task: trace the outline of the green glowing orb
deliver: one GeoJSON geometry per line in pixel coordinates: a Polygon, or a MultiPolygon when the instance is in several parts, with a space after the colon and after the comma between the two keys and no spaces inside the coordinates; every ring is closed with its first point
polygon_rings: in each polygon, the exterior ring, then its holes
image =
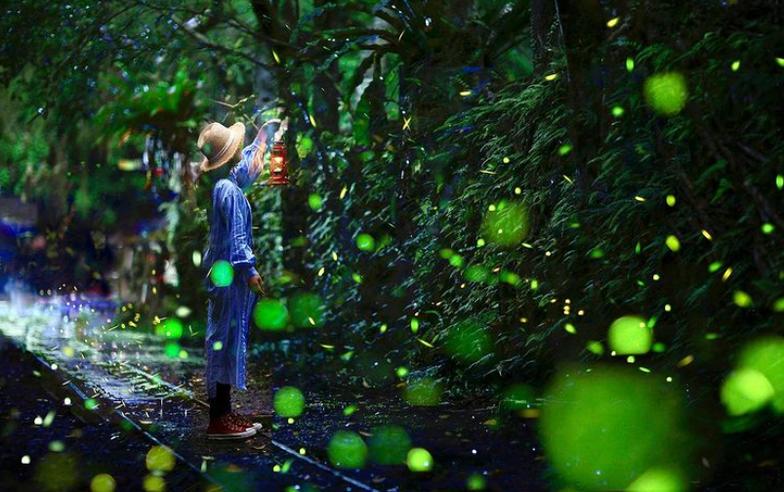
{"type": "Polygon", "coordinates": [[[376,463],[383,465],[396,465],[405,463],[407,454],[411,447],[411,440],[407,432],[402,427],[391,425],[386,425],[374,429],[371,436],[368,441],[369,455],[371,460],[376,463]]]}
{"type": "Polygon", "coordinates": [[[327,454],[330,461],[335,467],[346,469],[353,469],[362,468],[366,461],[368,453],[368,448],[362,439],[357,433],[349,431],[338,431],[332,437],[327,447],[327,454]]]}
{"type": "Polygon", "coordinates": [[[35,470],[35,480],[37,487],[30,487],[24,489],[48,492],[57,492],[61,491],[74,490],[80,479],[80,472],[82,467],[75,456],[68,453],[48,453],[41,458],[35,470]]]}
{"type": "Polygon", "coordinates": [[[455,253],[452,249],[448,248],[444,248],[439,251],[439,256],[443,259],[449,260],[455,253]]]}
{"type": "Polygon", "coordinates": [[[164,478],[160,476],[151,474],[146,476],[143,480],[142,487],[145,492],[164,492],[166,489],[166,484],[164,478]]]}
{"type": "Polygon", "coordinates": [[[721,400],[729,414],[735,416],[753,412],[762,408],[774,397],[775,391],[771,383],[763,373],[755,369],[741,368],[731,372],[723,382],[720,395],[721,400]]]}
{"type": "Polygon", "coordinates": [[[619,355],[626,355],[645,354],[650,350],[653,340],[653,335],[652,331],[646,324],[645,320],[638,316],[624,316],[617,319],[611,324],[608,334],[609,347],[619,355]]]}
{"type": "Polygon", "coordinates": [[[98,403],[95,399],[89,398],[84,401],[84,408],[91,411],[94,410],[98,407],[98,403]]]}
{"type": "Polygon", "coordinates": [[[164,347],[164,354],[169,358],[177,358],[179,355],[181,349],[180,345],[175,342],[168,342],[164,347]]]}
{"type": "Polygon", "coordinates": [[[743,308],[747,308],[752,306],[753,302],[751,296],[747,293],[741,290],[738,290],[733,293],[733,302],[738,306],[743,308]]]}
{"type": "Polygon", "coordinates": [[[263,330],[275,331],[279,331],[284,329],[288,323],[289,315],[285,305],[280,300],[274,299],[263,299],[258,301],[253,311],[253,318],[257,327],[263,330]]]}
{"type": "Polygon", "coordinates": [[[114,492],[116,488],[116,482],[112,476],[108,474],[103,473],[94,476],[90,483],[90,488],[91,492],[114,492]]]}
{"type": "Polygon", "coordinates": [[[308,204],[313,211],[318,211],[322,208],[323,204],[322,198],[319,194],[313,193],[308,196],[308,204]]]}
{"type": "Polygon", "coordinates": [[[212,266],[210,270],[210,279],[216,287],[226,287],[232,284],[234,276],[234,271],[232,266],[228,261],[222,260],[217,260],[212,266]]]}
{"type": "Polygon", "coordinates": [[[738,367],[752,369],[760,372],[765,376],[775,391],[772,401],[772,407],[777,413],[784,414],[784,337],[776,336],[770,336],[758,339],[745,346],[741,352],[738,362],[738,367]]]}
{"type": "Polygon", "coordinates": [[[481,283],[485,281],[489,275],[489,269],[482,265],[472,265],[465,269],[464,276],[469,282],[481,283]]]}
{"type": "Polygon", "coordinates": [[[172,339],[178,339],[182,337],[183,333],[183,324],[178,318],[169,318],[158,324],[155,329],[156,335],[172,339]]]}
{"type": "Polygon", "coordinates": [[[669,249],[673,252],[678,252],[681,248],[681,244],[679,240],[676,236],[672,235],[668,235],[666,238],[665,243],[668,249],[669,249]]]}
{"type": "Polygon", "coordinates": [[[530,220],[528,208],[524,203],[502,200],[492,206],[485,216],[482,225],[482,237],[487,239],[487,241],[503,247],[511,247],[518,246],[528,235],[530,228],[530,220]]]}
{"type": "Polygon", "coordinates": [[[322,327],[325,321],[324,316],[325,308],[322,300],[317,294],[304,292],[296,294],[288,299],[288,309],[292,324],[297,328],[307,328],[322,327]]]}
{"type": "Polygon", "coordinates": [[[152,472],[169,472],[175,467],[176,460],[171,450],[164,446],[153,446],[148,452],[146,456],[145,463],[148,470],[152,472]]]}
{"type": "Polygon", "coordinates": [[[356,244],[358,249],[362,251],[373,251],[375,248],[375,240],[372,235],[365,233],[360,233],[356,239],[356,244]]]}
{"type": "Polygon", "coordinates": [[[440,384],[431,378],[422,378],[408,384],[405,390],[404,397],[409,404],[415,406],[434,406],[440,404],[442,390],[440,384]]]}
{"type": "Polygon", "coordinates": [[[485,490],[486,486],[486,479],[481,475],[476,473],[469,476],[466,481],[466,489],[470,491],[478,491],[485,490]]]}
{"type": "Polygon", "coordinates": [[[681,470],[689,467],[688,450],[689,434],[682,415],[683,404],[672,384],[657,381],[637,371],[595,365],[590,372],[580,369],[561,372],[546,391],[540,421],[540,430],[545,453],[555,471],[569,484],[581,490],[622,490],[650,468],[660,467],[681,470]]]}
{"type": "Polygon", "coordinates": [[[522,279],[518,274],[506,270],[502,270],[499,275],[499,279],[500,281],[514,286],[518,286],[522,284],[522,279]]]}
{"type": "Polygon", "coordinates": [[[430,452],[423,448],[411,448],[407,454],[406,463],[410,471],[415,472],[427,472],[432,470],[434,463],[433,458],[430,452]]]}
{"type": "Polygon", "coordinates": [[[668,72],[654,75],[648,78],[643,87],[645,100],[652,108],[656,112],[665,116],[673,116],[678,114],[684,108],[688,98],[688,90],[685,77],[679,73],[675,72],[668,72]]]}
{"type": "Polygon", "coordinates": [[[452,357],[462,362],[471,363],[478,361],[493,351],[493,341],[485,325],[478,320],[472,319],[459,322],[448,329],[446,334],[445,349],[452,357]]]}
{"type": "Polygon", "coordinates": [[[626,492],[684,492],[690,489],[688,485],[678,472],[664,468],[653,468],[645,472],[636,479],[626,488],[626,492]]]}
{"type": "Polygon", "coordinates": [[[295,387],[287,386],[279,389],[275,394],[273,400],[273,406],[277,414],[282,417],[298,417],[303,413],[305,405],[305,398],[301,391],[295,387]]]}

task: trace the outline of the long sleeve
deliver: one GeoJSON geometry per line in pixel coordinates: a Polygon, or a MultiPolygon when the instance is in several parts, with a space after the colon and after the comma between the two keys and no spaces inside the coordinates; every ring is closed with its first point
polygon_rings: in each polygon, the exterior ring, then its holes
{"type": "Polygon", "coordinates": [[[257,274],[255,267],[255,257],[252,250],[252,240],[250,226],[250,211],[246,199],[240,190],[234,187],[227,187],[225,195],[221,201],[221,210],[225,223],[228,259],[237,274],[245,281],[257,274]]]}

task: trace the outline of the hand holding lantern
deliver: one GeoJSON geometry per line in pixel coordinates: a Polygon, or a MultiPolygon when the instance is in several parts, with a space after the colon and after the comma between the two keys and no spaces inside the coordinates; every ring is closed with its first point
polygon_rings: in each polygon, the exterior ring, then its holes
{"type": "Polygon", "coordinates": [[[271,142],[270,157],[270,177],[267,184],[271,186],[289,185],[287,151],[283,137],[287,129],[288,119],[280,120],[275,119],[267,122],[260,128],[257,138],[261,146],[257,153],[258,159],[262,159],[266,151],[267,147],[271,142]],[[271,131],[274,127],[267,125],[273,125],[278,124],[278,128],[272,136],[271,131]]]}

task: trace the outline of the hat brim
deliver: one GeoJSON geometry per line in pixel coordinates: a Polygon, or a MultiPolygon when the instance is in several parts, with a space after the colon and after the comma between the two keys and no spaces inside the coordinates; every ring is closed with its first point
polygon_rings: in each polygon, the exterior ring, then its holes
{"type": "Polygon", "coordinates": [[[238,150],[244,144],[245,130],[245,125],[240,122],[233,124],[229,129],[232,141],[231,145],[221,158],[211,162],[207,157],[204,158],[199,166],[199,171],[202,173],[208,172],[219,168],[231,160],[233,156],[235,156],[238,150]]]}

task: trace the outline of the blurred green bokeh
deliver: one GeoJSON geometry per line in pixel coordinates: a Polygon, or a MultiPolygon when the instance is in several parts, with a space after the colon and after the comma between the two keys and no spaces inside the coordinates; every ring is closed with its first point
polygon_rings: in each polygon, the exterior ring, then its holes
{"type": "Polygon", "coordinates": [[[434,406],[440,404],[442,390],[440,384],[431,378],[424,378],[410,382],[406,387],[404,396],[407,402],[414,406],[434,406]]]}
{"type": "Polygon", "coordinates": [[[303,394],[297,387],[287,386],[279,389],[275,394],[273,400],[273,406],[277,414],[283,417],[291,418],[300,416],[303,413],[305,405],[305,399],[303,394]]]}
{"type": "Polygon", "coordinates": [[[368,440],[369,455],[371,460],[376,463],[383,465],[396,465],[405,463],[407,454],[411,447],[412,442],[408,434],[403,428],[393,425],[386,425],[375,428],[372,432],[372,436],[368,440]]]}
{"type": "Polygon", "coordinates": [[[688,98],[688,89],[685,77],[681,74],[676,72],[667,72],[650,76],[646,81],[644,85],[644,95],[647,103],[658,113],[665,116],[673,116],[679,113],[684,107],[688,98]]]}
{"type": "Polygon", "coordinates": [[[740,354],[737,367],[757,370],[769,381],[775,393],[771,401],[773,409],[779,414],[784,413],[784,337],[776,336],[769,336],[755,340],[744,347],[740,354]]]}
{"type": "Polygon", "coordinates": [[[303,328],[322,327],[324,324],[324,305],[322,300],[317,294],[305,292],[296,294],[288,299],[288,309],[292,325],[297,328],[303,328]]]}
{"type": "Polygon", "coordinates": [[[357,433],[349,431],[339,431],[334,434],[329,443],[327,448],[327,452],[330,462],[335,466],[339,468],[350,469],[362,468],[366,462],[368,451],[367,447],[362,439],[357,433]]]}
{"type": "Polygon", "coordinates": [[[285,305],[280,300],[274,299],[262,299],[257,302],[253,312],[253,318],[256,326],[263,330],[275,331],[279,331],[284,329],[288,323],[289,315],[285,305]]]}
{"type": "Polygon", "coordinates": [[[172,339],[178,339],[182,337],[183,331],[183,324],[178,318],[169,318],[158,324],[155,329],[156,335],[172,339]]]}
{"type": "Polygon", "coordinates": [[[360,233],[356,239],[356,244],[358,249],[362,251],[373,251],[375,248],[375,240],[372,235],[365,233],[360,233]]]}
{"type": "Polygon", "coordinates": [[[723,382],[720,395],[722,402],[730,415],[735,416],[753,412],[762,408],[773,398],[775,391],[770,382],[763,373],[755,369],[747,368],[740,368],[731,372],[723,382]]]}
{"type": "Polygon", "coordinates": [[[226,287],[232,284],[234,276],[234,271],[232,266],[228,261],[222,260],[217,260],[212,266],[210,270],[210,279],[216,287],[226,287]]]}
{"type": "Polygon", "coordinates": [[[481,321],[474,319],[469,319],[457,323],[449,328],[446,335],[445,349],[452,357],[466,363],[474,363],[493,351],[493,341],[485,326],[481,321]]]}
{"type": "Polygon", "coordinates": [[[491,205],[483,220],[481,232],[482,232],[482,237],[487,239],[487,241],[503,247],[512,247],[517,246],[525,239],[529,232],[530,226],[530,219],[527,206],[521,202],[512,202],[505,200],[498,201],[498,203],[491,205]]]}
{"type": "Polygon", "coordinates": [[[415,472],[427,472],[431,470],[434,464],[433,458],[430,452],[423,448],[412,448],[407,455],[406,463],[410,471],[415,472]]]}
{"type": "Polygon", "coordinates": [[[611,325],[609,329],[608,336],[610,348],[619,355],[628,355],[645,354],[650,350],[653,339],[652,329],[648,328],[644,319],[638,316],[624,316],[615,320],[611,325]]]}
{"type": "Polygon", "coordinates": [[[600,366],[590,369],[578,369],[559,372],[547,391],[541,415],[540,430],[545,452],[556,472],[567,483],[585,490],[623,490],[651,468],[664,468],[680,472],[688,469],[691,443],[683,417],[683,404],[672,386],[632,370],[600,366]]]}

